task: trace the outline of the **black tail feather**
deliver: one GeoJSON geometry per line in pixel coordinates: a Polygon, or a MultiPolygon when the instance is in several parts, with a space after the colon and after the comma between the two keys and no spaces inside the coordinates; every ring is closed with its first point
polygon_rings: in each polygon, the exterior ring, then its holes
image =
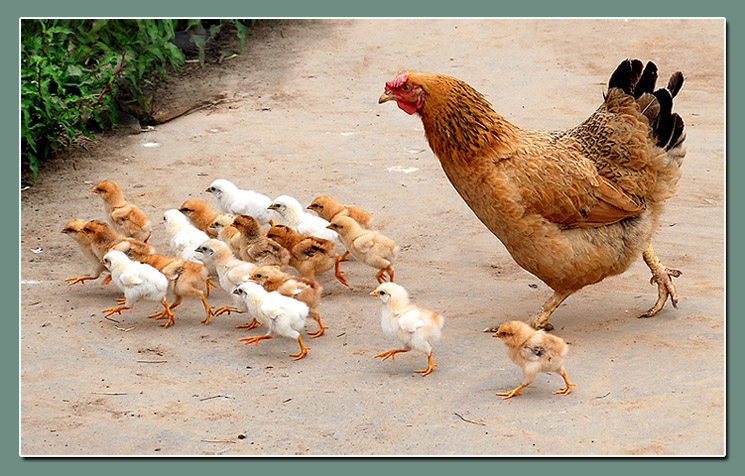
{"type": "Polygon", "coordinates": [[[657,141],[657,145],[664,148],[668,143],[672,134],[672,129],[673,123],[671,114],[672,110],[672,97],[670,91],[666,89],[658,89],[654,94],[660,105],[660,110],[652,125],[657,141]]]}
{"type": "Polygon", "coordinates": [[[666,150],[672,149],[676,147],[681,143],[684,138],[683,136],[684,128],[684,122],[680,116],[676,112],[672,116],[672,120],[673,124],[672,129],[673,130],[671,139],[667,145],[666,150]]]}
{"type": "Polygon", "coordinates": [[[643,93],[652,93],[654,90],[658,76],[658,67],[652,62],[648,62],[641,76],[634,89],[634,96],[637,100],[643,93]]]}
{"type": "Polygon", "coordinates": [[[608,88],[619,88],[628,94],[631,94],[631,81],[632,68],[631,61],[627,59],[621,62],[609,79],[608,88]]]}
{"type": "Polygon", "coordinates": [[[682,87],[684,80],[683,74],[680,72],[675,72],[670,78],[668,83],[667,88],[670,92],[673,98],[675,97],[682,87]]]}

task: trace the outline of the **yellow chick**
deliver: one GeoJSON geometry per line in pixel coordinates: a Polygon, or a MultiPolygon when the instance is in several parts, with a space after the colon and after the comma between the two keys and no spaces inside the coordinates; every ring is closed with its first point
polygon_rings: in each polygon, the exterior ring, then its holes
{"type": "Polygon", "coordinates": [[[555,372],[560,374],[564,380],[566,386],[553,393],[556,394],[569,395],[574,384],[570,382],[564,368],[564,359],[568,350],[567,344],[559,337],[549,334],[542,330],[536,330],[524,322],[516,321],[510,321],[501,325],[493,336],[502,339],[505,344],[508,355],[513,361],[523,369],[524,378],[521,385],[509,392],[495,394],[508,399],[520,394],[520,390],[531,384],[539,373],[555,372]]]}
{"type": "Polygon", "coordinates": [[[84,225],[81,231],[86,235],[90,242],[92,251],[100,260],[108,251],[115,250],[122,251],[131,259],[138,261],[145,256],[154,253],[155,249],[150,245],[139,240],[121,235],[109,224],[100,220],[90,220],[84,225]]]}
{"type": "MultiPolygon", "coordinates": [[[[141,262],[150,265],[162,273],[168,278],[171,290],[176,298],[170,306],[171,311],[181,303],[184,297],[198,297],[203,304],[206,316],[202,323],[208,324],[211,316],[211,308],[205,299],[205,292],[209,290],[207,282],[208,274],[206,266],[202,263],[156,254],[144,256],[141,262]]],[[[164,311],[154,317],[158,319],[168,316],[168,321],[162,326],[167,327],[175,323],[173,313],[169,314],[164,311]]]]}
{"type": "MultiPolygon", "coordinates": [[[[343,216],[336,216],[327,227],[337,232],[349,253],[359,261],[379,270],[376,276],[379,283],[385,281],[385,273],[388,273],[390,282],[394,282],[394,271],[392,263],[399,249],[393,240],[376,231],[368,230],[351,218],[343,216]]],[[[346,254],[341,259],[345,258],[346,254]]]]}
{"type": "Polygon", "coordinates": [[[260,223],[253,217],[249,215],[240,215],[234,219],[233,226],[240,232],[241,238],[240,243],[240,247],[238,255],[242,260],[255,263],[259,266],[269,265],[278,266],[284,269],[288,264],[290,259],[290,255],[289,251],[273,240],[269,239],[261,229],[260,223]]]}
{"type": "Polygon", "coordinates": [[[228,214],[215,212],[206,202],[199,200],[187,200],[180,206],[179,211],[189,218],[191,222],[195,227],[208,234],[210,238],[217,238],[218,234],[217,230],[209,226],[217,219],[228,220],[231,224],[235,216],[228,214]]]}
{"type": "Polygon", "coordinates": [[[374,358],[382,358],[383,361],[390,357],[394,360],[397,353],[407,352],[412,349],[420,351],[428,356],[428,365],[426,369],[414,371],[427,376],[438,365],[433,363],[432,355],[433,351],[432,344],[440,338],[444,320],[438,313],[418,307],[410,302],[409,295],[405,288],[395,283],[382,283],[370,295],[378,296],[384,304],[381,315],[381,327],[386,334],[394,336],[403,344],[404,348],[391,350],[378,354],[374,358]]]}
{"type": "Polygon", "coordinates": [[[93,251],[90,237],[81,231],[88,221],[81,219],[74,219],[67,223],[62,230],[62,232],[74,239],[78,244],[84,255],[93,263],[95,267],[90,275],[73,277],[65,279],[69,286],[78,283],[83,283],[87,280],[95,280],[106,270],[105,266],[101,263],[101,258],[97,257],[93,251]]]}
{"type": "Polygon", "coordinates": [[[152,227],[150,219],[136,206],[125,201],[122,191],[118,184],[110,180],[106,180],[99,183],[92,191],[101,196],[105,203],[108,215],[111,221],[118,229],[122,233],[126,236],[134,238],[147,243],[152,233],[152,227]]]}
{"type": "Polygon", "coordinates": [[[208,227],[208,234],[210,235],[215,234],[217,239],[226,243],[234,254],[238,255],[242,241],[241,235],[237,228],[232,225],[236,217],[228,214],[220,214],[208,227]]]}
{"type": "Polygon", "coordinates": [[[315,198],[307,208],[315,212],[321,217],[330,222],[337,216],[348,216],[356,221],[364,227],[369,228],[372,224],[372,217],[368,212],[355,206],[351,206],[343,205],[333,197],[329,196],[320,196],[315,198]]]}
{"type": "Polygon", "coordinates": [[[324,273],[334,268],[336,277],[343,285],[348,286],[342,272],[339,268],[340,259],[333,241],[299,233],[286,225],[274,225],[267,233],[267,237],[277,242],[290,252],[289,265],[293,267],[306,279],[315,280],[316,275],[324,273]]]}
{"type": "Polygon", "coordinates": [[[308,306],[309,310],[308,316],[316,320],[319,325],[319,330],[312,333],[308,333],[313,339],[322,335],[328,327],[323,325],[320,314],[317,310],[320,303],[323,288],[318,282],[301,277],[294,276],[283,272],[275,266],[260,266],[254,271],[250,279],[263,286],[266,291],[276,291],[284,296],[291,297],[303,302],[308,306]]]}

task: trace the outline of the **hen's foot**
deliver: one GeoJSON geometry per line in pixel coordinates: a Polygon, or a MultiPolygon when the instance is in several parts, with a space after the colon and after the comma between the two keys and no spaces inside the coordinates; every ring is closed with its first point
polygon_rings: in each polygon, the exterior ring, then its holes
{"type": "Polygon", "coordinates": [[[669,297],[674,308],[677,308],[678,298],[677,291],[671,279],[681,276],[682,272],[675,269],[670,269],[663,265],[660,261],[651,245],[650,244],[643,254],[643,259],[650,269],[652,273],[650,284],[658,283],[658,298],[654,306],[644,313],[639,316],[639,318],[648,318],[654,316],[663,308],[669,297]]]}

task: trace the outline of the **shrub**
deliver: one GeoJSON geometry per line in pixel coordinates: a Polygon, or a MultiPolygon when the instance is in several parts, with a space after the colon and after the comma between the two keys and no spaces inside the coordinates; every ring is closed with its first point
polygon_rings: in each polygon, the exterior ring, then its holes
{"type": "MultiPolygon", "coordinates": [[[[60,149],[69,147],[73,138],[80,133],[93,140],[93,132],[104,130],[118,123],[116,97],[124,93],[138,101],[142,111],[149,111],[148,100],[143,93],[143,89],[152,85],[154,80],[180,68],[185,59],[183,53],[173,42],[176,28],[182,26],[187,30],[202,26],[200,20],[153,19],[149,20],[126,19],[122,20],[98,19],[92,20],[57,19],[53,20],[36,19],[21,21],[21,166],[30,173],[32,183],[37,179],[40,162],[60,149]]],[[[194,35],[200,61],[204,65],[205,35],[194,35]]],[[[217,36],[225,22],[217,21],[208,27],[208,38],[217,36]]],[[[243,48],[246,35],[243,23],[232,21],[243,48]]]]}

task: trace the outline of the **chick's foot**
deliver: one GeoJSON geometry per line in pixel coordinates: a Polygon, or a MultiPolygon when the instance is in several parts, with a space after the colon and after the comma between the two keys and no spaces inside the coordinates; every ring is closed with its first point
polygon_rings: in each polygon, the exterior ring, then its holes
{"type": "Polygon", "coordinates": [[[395,354],[404,352],[408,352],[408,350],[406,349],[396,349],[392,350],[389,350],[374,356],[374,358],[382,358],[383,361],[390,357],[394,360],[395,360],[395,354]]]}

